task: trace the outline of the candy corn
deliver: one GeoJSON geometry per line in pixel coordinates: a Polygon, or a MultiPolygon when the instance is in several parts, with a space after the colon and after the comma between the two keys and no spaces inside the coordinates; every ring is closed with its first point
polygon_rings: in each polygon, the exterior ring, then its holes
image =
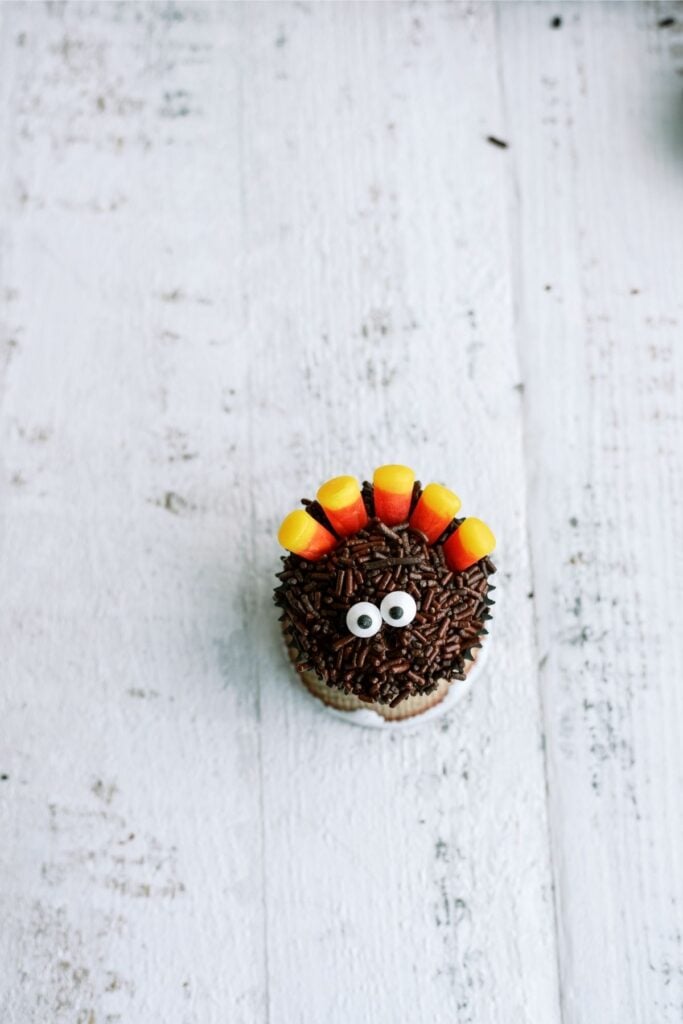
{"type": "Polygon", "coordinates": [[[310,561],[316,561],[335,547],[337,543],[336,538],[303,509],[299,509],[290,513],[283,521],[278,532],[278,540],[283,547],[297,555],[310,561]]]}
{"type": "Polygon", "coordinates": [[[410,519],[410,526],[425,534],[430,544],[434,543],[452,521],[461,506],[461,502],[458,496],[444,486],[432,483],[425,488],[410,519]]]}
{"type": "Polygon", "coordinates": [[[491,530],[479,519],[471,517],[464,520],[459,527],[448,539],[443,546],[444,555],[450,569],[457,572],[463,571],[493,551],[497,542],[491,530]]]}
{"type": "Polygon", "coordinates": [[[375,513],[381,521],[390,526],[399,524],[406,521],[409,515],[415,477],[414,471],[408,467],[400,465],[386,465],[375,470],[373,481],[374,485],[374,499],[375,513]]]}
{"type": "Polygon", "coordinates": [[[317,500],[323,508],[332,527],[341,536],[347,536],[356,532],[361,529],[367,524],[368,518],[357,479],[351,476],[340,476],[327,481],[317,491],[317,500]]]}

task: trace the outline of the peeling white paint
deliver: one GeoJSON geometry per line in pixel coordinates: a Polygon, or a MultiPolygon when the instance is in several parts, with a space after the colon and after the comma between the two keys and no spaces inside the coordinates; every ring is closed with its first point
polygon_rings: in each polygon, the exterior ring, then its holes
{"type": "Polygon", "coordinates": [[[8,1024],[207,1023],[508,1024],[677,1022],[683,1005],[680,915],[681,634],[674,617],[681,596],[681,266],[680,210],[683,157],[676,121],[681,16],[675,4],[561,5],[560,13],[537,4],[57,4],[0,6],[1,272],[0,399],[0,828],[0,1019],[8,1024]],[[506,594],[486,675],[450,717],[407,736],[352,729],[324,713],[291,679],[270,601],[279,518],[330,474],[370,472],[391,459],[451,485],[500,535],[498,587],[506,594]]]}

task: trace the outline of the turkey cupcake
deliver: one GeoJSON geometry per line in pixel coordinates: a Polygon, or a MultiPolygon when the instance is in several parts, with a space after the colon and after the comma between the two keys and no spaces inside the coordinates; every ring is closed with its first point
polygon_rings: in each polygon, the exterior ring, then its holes
{"type": "Polygon", "coordinates": [[[480,661],[491,613],[494,536],[487,525],[475,517],[457,518],[462,502],[452,490],[434,482],[422,488],[410,467],[389,464],[376,469],[372,483],[365,482],[361,488],[355,476],[338,476],[321,485],[314,501],[307,499],[284,519],[277,537],[287,551],[274,595],[288,652],[299,676],[310,693],[350,721],[387,727],[444,711],[461,695],[480,661]]]}

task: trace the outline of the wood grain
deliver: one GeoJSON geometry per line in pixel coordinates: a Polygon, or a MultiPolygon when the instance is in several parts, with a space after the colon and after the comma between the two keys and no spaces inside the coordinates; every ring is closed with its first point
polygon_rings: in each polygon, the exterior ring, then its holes
{"type": "Polygon", "coordinates": [[[680,89],[682,24],[665,24],[680,8],[604,4],[590,7],[565,5],[562,30],[549,32],[544,8],[514,4],[499,9],[503,80],[514,163],[510,192],[511,249],[516,256],[519,349],[523,369],[530,535],[549,772],[549,801],[558,916],[563,1016],[568,1022],[679,1020],[683,1012],[683,951],[681,940],[683,825],[680,808],[683,651],[677,613],[683,594],[681,579],[683,426],[680,270],[683,266],[683,242],[671,226],[679,220],[683,195],[680,89]]]}
{"type": "Polygon", "coordinates": [[[560,27],[545,4],[65,4],[0,6],[0,188],[6,215],[0,228],[0,722],[0,1017],[9,1024],[405,1022],[623,1024],[679,1020],[683,1004],[680,930],[681,637],[674,617],[680,592],[681,425],[680,372],[681,169],[679,71],[683,18],[677,5],[562,5],[560,27]],[[279,519],[328,476],[392,460],[450,484],[499,534],[500,602],[486,675],[451,718],[416,733],[385,736],[338,723],[297,687],[281,646],[271,596],[279,519]]]}
{"type": "Polygon", "coordinates": [[[277,557],[275,531],[280,515],[329,475],[349,470],[369,474],[376,463],[406,460],[424,476],[458,482],[469,510],[499,508],[509,612],[498,624],[495,669],[450,729],[391,741],[341,727],[289,686],[276,654],[261,659],[270,1003],[273,1020],[403,1021],[428,1020],[553,1020],[556,1016],[556,973],[537,697],[526,555],[520,409],[508,279],[501,156],[481,138],[499,101],[490,10],[374,6],[370,12],[335,5],[330,8],[252,8],[249,20],[244,116],[246,294],[251,370],[252,445],[249,454],[255,518],[254,577],[265,610],[253,642],[269,628],[268,571],[277,557]]]}

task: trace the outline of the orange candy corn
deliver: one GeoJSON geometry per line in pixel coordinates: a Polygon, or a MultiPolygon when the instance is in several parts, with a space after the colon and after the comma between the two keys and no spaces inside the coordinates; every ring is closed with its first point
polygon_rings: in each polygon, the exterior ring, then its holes
{"type": "Polygon", "coordinates": [[[383,523],[389,526],[397,525],[406,521],[409,515],[415,477],[414,471],[408,467],[400,465],[386,465],[375,470],[373,481],[374,485],[374,501],[375,513],[383,523]]]}
{"type": "Polygon", "coordinates": [[[450,570],[458,572],[463,571],[493,551],[496,545],[495,537],[489,527],[479,519],[471,517],[464,520],[459,527],[448,539],[443,546],[444,555],[450,570]]]}
{"type": "Polygon", "coordinates": [[[283,521],[278,532],[278,539],[281,546],[301,557],[310,561],[316,561],[337,546],[337,539],[302,508],[290,513],[283,521]]]}
{"type": "Polygon", "coordinates": [[[410,520],[410,526],[425,534],[430,544],[434,543],[452,521],[461,506],[461,502],[458,496],[448,489],[441,485],[433,483],[427,486],[423,492],[410,520]]]}
{"type": "Polygon", "coordinates": [[[323,508],[332,527],[341,536],[347,536],[356,532],[361,529],[367,524],[368,518],[357,479],[351,476],[340,476],[327,481],[317,491],[317,500],[323,508]]]}

